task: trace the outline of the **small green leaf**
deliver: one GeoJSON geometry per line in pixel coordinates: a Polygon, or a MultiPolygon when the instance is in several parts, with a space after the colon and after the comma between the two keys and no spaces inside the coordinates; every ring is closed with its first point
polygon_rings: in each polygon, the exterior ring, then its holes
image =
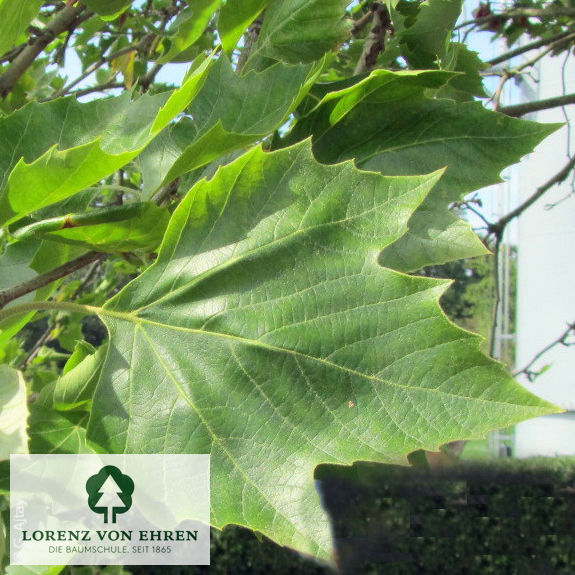
{"type": "Polygon", "coordinates": [[[399,40],[404,55],[412,68],[419,69],[436,68],[438,62],[445,57],[452,30],[461,12],[462,0],[427,0],[420,5],[414,24],[404,29],[399,40]]]}
{"type": "Polygon", "coordinates": [[[116,18],[120,15],[132,4],[132,0],[83,0],[84,4],[91,10],[98,14],[103,20],[112,20],[116,18]]]}
{"type": "Polygon", "coordinates": [[[20,36],[24,33],[31,22],[36,16],[44,2],[41,0],[0,0],[0,55],[4,54],[18,42],[20,36]]]}
{"type": "Polygon", "coordinates": [[[230,56],[238,42],[246,30],[265,8],[268,4],[268,0],[228,0],[221,9],[218,21],[218,30],[224,50],[230,56]]]}
{"type": "Polygon", "coordinates": [[[85,346],[90,344],[83,343],[74,353],[66,365],[63,375],[54,382],[44,387],[40,393],[37,403],[40,406],[65,411],[78,409],[89,410],[90,404],[100,373],[107,350],[107,343],[96,350],[89,351],[85,346]]]}
{"type": "Polygon", "coordinates": [[[89,343],[85,341],[78,341],[76,345],[72,354],[66,363],[63,369],[63,375],[65,375],[74,368],[87,357],[92,354],[96,351],[94,347],[89,343]]]}
{"type": "Polygon", "coordinates": [[[222,0],[194,0],[180,15],[174,24],[176,32],[169,36],[170,46],[169,50],[159,59],[159,63],[166,63],[172,60],[199,40],[211,19],[220,6],[222,0]]]}
{"type": "Polygon", "coordinates": [[[28,453],[27,420],[28,414],[26,385],[22,373],[6,365],[0,365],[0,461],[9,459],[10,454],[28,453]]]}

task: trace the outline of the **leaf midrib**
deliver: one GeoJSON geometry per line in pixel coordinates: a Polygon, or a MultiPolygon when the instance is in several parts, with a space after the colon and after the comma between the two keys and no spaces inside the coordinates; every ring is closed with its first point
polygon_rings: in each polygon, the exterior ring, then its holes
{"type": "MultiPolygon", "coordinates": [[[[442,396],[492,405],[499,404],[510,407],[514,406],[521,407],[521,405],[500,401],[450,393],[438,389],[413,386],[399,383],[373,375],[367,374],[327,360],[322,358],[306,354],[302,352],[273,345],[261,341],[222,332],[218,332],[167,324],[149,319],[136,316],[128,312],[120,312],[97,307],[86,306],[93,312],[104,318],[108,317],[123,320],[140,326],[145,324],[164,329],[199,335],[214,337],[233,341],[274,352],[287,354],[320,363],[334,369],[343,371],[352,375],[374,382],[410,391],[416,390],[426,393],[434,393],[442,396]]],[[[536,410],[537,406],[525,406],[536,410]]]]}

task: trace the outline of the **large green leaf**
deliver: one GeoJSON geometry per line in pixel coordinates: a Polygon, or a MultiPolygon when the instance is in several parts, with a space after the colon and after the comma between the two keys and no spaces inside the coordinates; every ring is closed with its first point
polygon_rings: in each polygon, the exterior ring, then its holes
{"type": "Polygon", "coordinates": [[[489,430],[557,410],[511,381],[502,366],[479,353],[480,338],[456,327],[444,316],[437,301],[449,282],[405,275],[378,265],[378,253],[406,232],[408,219],[441,175],[390,177],[358,171],[350,161],[332,167],[316,163],[307,142],[272,154],[256,148],[219,170],[211,181],[201,180],[186,196],[173,215],[156,263],[102,308],[91,308],[102,316],[110,332],[109,349],[94,398],[87,437],[109,452],[210,453],[212,474],[212,523],[219,527],[233,522],[261,532],[278,542],[324,558],[330,555],[329,526],[314,488],[314,468],[322,462],[349,464],[357,460],[404,463],[409,452],[422,448],[435,450],[449,440],[484,436],[489,430]]]}
{"type": "Polygon", "coordinates": [[[134,158],[180,113],[185,109],[200,89],[211,62],[209,57],[176,91],[151,96],[145,95],[133,101],[129,92],[115,98],[100,99],[82,105],[73,96],[41,104],[33,103],[5,118],[0,118],[0,224],[6,224],[43,207],[65,199],[111,174],[134,158]]]}
{"type": "Polygon", "coordinates": [[[25,32],[31,21],[35,18],[44,2],[41,0],[0,0],[0,55],[2,55],[15,45],[21,35],[25,32]]]}
{"type": "Polygon", "coordinates": [[[350,23],[345,20],[345,10],[349,0],[270,0],[266,10],[262,28],[257,42],[251,51],[247,66],[259,66],[262,58],[285,61],[290,63],[309,62],[316,60],[348,38],[350,31],[350,23]]]}
{"type": "Polygon", "coordinates": [[[6,365],[0,365],[0,461],[9,459],[10,454],[28,453],[27,420],[28,415],[26,385],[22,373],[6,365]]]}
{"type": "Polygon", "coordinates": [[[227,54],[231,54],[240,39],[248,27],[266,7],[268,0],[227,0],[220,12],[218,23],[218,31],[222,41],[222,45],[227,54]]]}
{"type": "Polygon", "coordinates": [[[319,68],[306,65],[289,66],[277,63],[260,73],[251,72],[243,76],[237,76],[226,57],[221,59],[213,66],[203,87],[189,108],[189,115],[170,127],[142,154],[141,165],[144,179],[145,193],[147,197],[165,181],[170,181],[183,174],[208,163],[225,154],[241,148],[262,138],[280,126],[311,86],[319,73],[319,68]]]}
{"type": "Polygon", "coordinates": [[[501,181],[500,172],[529,152],[545,137],[557,129],[558,125],[546,125],[510,118],[486,109],[478,102],[459,103],[452,100],[429,97],[425,92],[439,89],[454,75],[444,72],[394,72],[377,70],[369,77],[351,87],[327,94],[320,106],[300,121],[287,139],[288,144],[314,134],[314,152],[319,161],[331,163],[353,158],[359,167],[389,175],[408,175],[428,172],[448,166],[448,171],[410,220],[409,234],[383,251],[383,263],[395,269],[410,271],[427,265],[485,254],[486,249],[467,224],[448,211],[448,205],[472,191],[501,181]]]}

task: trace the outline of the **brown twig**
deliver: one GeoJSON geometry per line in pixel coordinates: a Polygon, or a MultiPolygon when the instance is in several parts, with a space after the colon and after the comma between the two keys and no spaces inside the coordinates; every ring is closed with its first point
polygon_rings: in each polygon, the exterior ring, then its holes
{"type": "Polygon", "coordinates": [[[495,241],[495,245],[493,250],[494,256],[494,276],[495,294],[493,306],[493,315],[491,327],[489,346],[489,355],[493,358],[495,353],[496,339],[495,337],[498,325],[499,313],[499,309],[501,301],[499,267],[500,255],[500,250],[503,237],[503,231],[501,234],[497,235],[495,241]]]}
{"type": "Polygon", "coordinates": [[[67,6],[58,13],[55,17],[41,32],[37,37],[16,56],[8,68],[0,78],[0,96],[4,98],[10,93],[17,82],[20,78],[33,63],[38,56],[57,36],[66,31],[71,31],[81,23],[80,15],[86,9],[83,7],[67,6]]]}
{"type": "Polygon", "coordinates": [[[575,342],[569,342],[568,339],[571,334],[575,334],[575,322],[571,322],[566,330],[556,339],[540,351],[521,369],[514,372],[512,376],[516,377],[521,374],[525,374],[531,382],[539,375],[541,374],[541,370],[535,372],[530,369],[540,358],[553,348],[559,345],[566,346],[570,346],[575,345],[575,342]]]}
{"type": "Polygon", "coordinates": [[[263,18],[264,14],[262,13],[250,26],[244,37],[244,45],[241,51],[236,68],[237,74],[241,73],[246,64],[249,59],[253,46],[257,43],[263,23],[263,18]]]}
{"type": "Polygon", "coordinates": [[[531,113],[543,110],[567,105],[575,103],[575,93],[565,95],[547,99],[529,102],[503,107],[499,109],[499,112],[512,117],[519,117],[531,113]]]}
{"type": "Polygon", "coordinates": [[[486,64],[493,66],[513,58],[527,52],[562,40],[574,33],[571,31],[566,31],[551,37],[539,40],[525,45],[509,51],[497,57],[486,61],[486,64]]]}
{"type": "Polygon", "coordinates": [[[378,56],[385,51],[385,40],[387,32],[393,35],[394,31],[389,11],[385,5],[374,1],[371,7],[372,23],[368,37],[366,38],[363,50],[354,72],[357,75],[371,71],[376,65],[378,56]]]}
{"type": "Polygon", "coordinates": [[[506,226],[514,219],[521,215],[524,211],[532,205],[550,189],[557,184],[562,183],[569,175],[575,167],[575,156],[569,160],[569,161],[559,172],[541,186],[526,200],[516,208],[501,218],[496,222],[490,224],[487,232],[497,237],[502,235],[506,226]]]}
{"type": "Polygon", "coordinates": [[[575,8],[555,6],[545,8],[515,8],[505,12],[499,12],[490,14],[486,16],[465,21],[455,27],[454,30],[457,30],[469,26],[485,24],[497,19],[504,20],[525,17],[534,17],[542,19],[550,19],[564,16],[571,17],[575,17],[575,8]]]}
{"type": "Polygon", "coordinates": [[[108,257],[108,254],[100,252],[89,252],[58,267],[51,271],[36,277],[28,281],[4,290],[0,291],[0,310],[12,301],[37,290],[59,279],[61,279],[95,261],[99,261],[108,257]]]}

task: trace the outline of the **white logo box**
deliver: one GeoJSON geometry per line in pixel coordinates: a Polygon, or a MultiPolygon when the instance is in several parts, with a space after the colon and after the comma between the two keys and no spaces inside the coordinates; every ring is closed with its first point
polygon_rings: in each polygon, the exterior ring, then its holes
{"type": "Polygon", "coordinates": [[[10,463],[10,563],[15,565],[210,565],[210,455],[34,455],[11,455],[10,463]]]}

